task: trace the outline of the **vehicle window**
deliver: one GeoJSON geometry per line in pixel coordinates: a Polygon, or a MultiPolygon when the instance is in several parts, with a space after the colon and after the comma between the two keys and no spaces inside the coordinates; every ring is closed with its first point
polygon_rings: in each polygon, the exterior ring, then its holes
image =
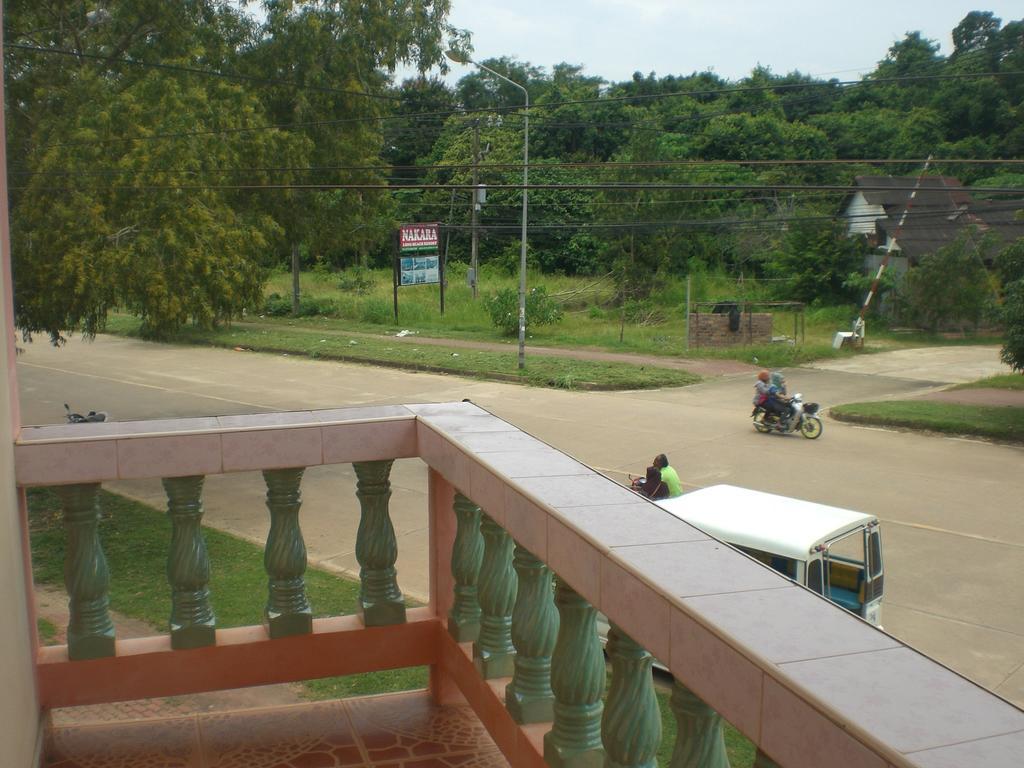
{"type": "Polygon", "coordinates": [[[868,542],[870,575],[873,579],[881,573],[882,567],[880,533],[877,528],[870,534],[868,542]]]}
{"type": "Polygon", "coordinates": [[[807,586],[813,591],[823,595],[824,590],[822,580],[822,565],[821,560],[815,559],[808,562],[807,575],[807,586]]]}
{"type": "Polygon", "coordinates": [[[790,558],[775,554],[766,552],[752,548],[737,546],[736,548],[742,551],[766,565],[788,577],[795,580],[796,576],[796,561],[790,558]]]}
{"type": "Polygon", "coordinates": [[[829,542],[828,547],[830,558],[853,564],[863,565],[865,558],[863,528],[845,535],[841,538],[829,542]]]}

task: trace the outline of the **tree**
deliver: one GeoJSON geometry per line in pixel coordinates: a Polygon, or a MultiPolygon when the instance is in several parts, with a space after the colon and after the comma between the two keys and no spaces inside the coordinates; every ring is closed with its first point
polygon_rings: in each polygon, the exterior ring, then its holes
{"type": "Polygon", "coordinates": [[[997,64],[998,56],[997,47],[1001,20],[988,11],[970,11],[952,31],[954,50],[950,60],[961,61],[966,57],[970,56],[980,71],[990,71],[997,64]]]}
{"type": "Polygon", "coordinates": [[[805,302],[818,301],[825,304],[844,303],[854,299],[846,283],[849,275],[861,267],[865,250],[864,242],[859,239],[847,237],[842,225],[828,222],[807,221],[795,223],[789,228],[778,247],[769,256],[766,267],[769,276],[780,281],[779,294],[789,299],[805,302]]]}
{"type": "Polygon", "coordinates": [[[934,332],[943,327],[959,327],[962,331],[967,324],[977,326],[991,302],[993,293],[989,275],[984,263],[995,242],[990,236],[981,236],[972,228],[963,233],[952,243],[921,259],[920,263],[908,271],[899,290],[899,294],[904,316],[912,322],[919,323],[934,332]]]}
{"type": "MultiPolygon", "coordinates": [[[[267,114],[275,124],[298,124],[292,132],[307,138],[306,152],[294,162],[295,167],[317,169],[314,176],[284,173],[280,181],[308,181],[317,184],[385,184],[384,171],[375,169],[386,147],[378,120],[395,108],[395,94],[387,91],[389,75],[399,63],[411,63],[421,72],[442,61],[446,41],[460,36],[447,22],[450,0],[400,0],[371,4],[355,0],[263,0],[266,17],[253,44],[241,56],[248,74],[302,84],[262,88],[258,92],[267,114]]],[[[347,190],[328,192],[290,191],[266,200],[268,210],[285,230],[287,242],[294,248],[304,243],[315,259],[340,264],[365,258],[369,247],[366,234],[386,244],[386,231],[391,228],[388,196],[347,190]],[[367,220],[376,223],[368,229],[367,220]]]]}
{"type": "Polygon", "coordinates": [[[393,100],[383,93],[398,62],[412,62],[423,70],[442,59],[443,38],[460,36],[446,24],[449,0],[406,0],[370,5],[354,0],[266,0],[262,25],[223,0],[138,1],[121,3],[12,0],[6,7],[6,41],[80,54],[79,58],[5,47],[9,124],[8,155],[20,159],[11,201],[16,324],[27,333],[43,332],[58,342],[66,331],[97,332],[111,306],[124,306],[143,318],[145,332],[164,336],[189,321],[207,327],[259,302],[268,257],[304,240],[313,251],[349,254],[362,259],[385,242],[393,220],[390,195],[373,192],[246,191],[242,188],[296,182],[383,182],[383,173],[367,169],[380,164],[382,135],[376,118],[386,115],[393,100]],[[362,167],[312,179],[299,169],[362,167]]]}
{"type": "Polygon", "coordinates": [[[288,158],[295,138],[262,127],[257,101],[239,86],[226,83],[198,84],[189,78],[156,70],[114,94],[109,80],[83,69],[73,93],[67,96],[67,117],[45,125],[44,140],[24,159],[31,170],[12,216],[12,246],[16,325],[27,333],[47,333],[55,343],[70,329],[90,335],[102,329],[107,310],[122,305],[143,319],[145,333],[162,337],[190,321],[206,328],[257,303],[262,290],[264,257],[280,231],[273,219],[248,204],[242,193],[217,190],[218,177],[205,168],[266,166],[288,158]],[[154,141],[132,140],[145,135],[158,136],[154,141]]]}
{"type": "Polygon", "coordinates": [[[1004,293],[1000,315],[1005,331],[1005,339],[1000,358],[1014,370],[1024,374],[1024,236],[1002,251],[997,259],[996,265],[1003,283],[1004,293]]]}
{"type": "Polygon", "coordinates": [[[6,19],[8,40],[109,57],[115,61],[98,61],[7,49],[9,94],[13,102],[9,155],[19,159],[17,191],[12,197],[12,251],[16,324],[25,334],[44,333],[57,343],[65,332],[79,330],[88,335],[102,329],[108,308],[121,305],[139,313],[148,332],[160,335],[190,321],[206,326],[231,316],[257,299],[262,285],[260,258],[278,231],[273,219],[252,210],[242,193],[215,189],[225,178],[214,169],[264,166],[289,157],[294,140],[266,127],[259,104],[243,87],[224,78],[121,64],[121,55],[174,66],[224,67],[248,26],[237,12],[218,3],[195,0],[174,8],[155,2],[120,4],[98,17],[92,4],[16,4],[6,19]]]}

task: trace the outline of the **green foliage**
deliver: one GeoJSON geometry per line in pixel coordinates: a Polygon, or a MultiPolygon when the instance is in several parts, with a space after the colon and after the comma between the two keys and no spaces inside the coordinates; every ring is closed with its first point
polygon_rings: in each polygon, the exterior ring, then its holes
{"type": "MultiPolygon", "coordinates": [[[[453,88],[421,75],[394,86],[388,74],[403,61],[422,73],[443,60],[444,48],[470,49],[467,35],[447,24],[450,0],[368,4],[353,0],[264,1],[263,15],[244,14],[237,3],[197,0],[183,4],[115,3],[105,24],[87,23],[97,3],[36,3],[18,0],[6,6],[6,41],[299,82],[301,89],[5,49],[12,187],[11,210],[17,325],[57,340],[67,331],[96,332],[113,306],[139,313],[149,334],[164,337],[187,323],[208,328],[259,305],[267,273],[289,263],[292,246],[299,246],[304,269],[326,277],[343,268],[389,266],[395,222],[440,221],[454,225],[444,240],[450,265],[469,263],[471,206],[465,188],[475,173],[490,192],[478,216],[480,272],[492,268],[514,276],[519,270],[523,126],[522,91],[484,71],[473,70],[453,88]],[[258,193],[233,186],[273,186],[258,193]],[[363,189],[311,188],[361,184],[363,189]]],[[[997,159],[1024,156],[1024,79],[1009,74],[1024,70],[1024,20],[1003,22],[987,11],[972,11],[953,29],[954,53],[943,57],[936,43],[912,32],[894,44],[861,86],[851,88],[796,72],[778,76],[762,65],[734,84],[706,71],[686,76],[643,74],[613,84],[564,62],[547,69],[506,56],[483,63],[526,87],[537,113],[530,140],[528,267],[547,276],[614,275],[616,304],[644,300],[668,277],[721,273],[745,279],[744,299],[775,296],[827,303],[849,301],[859,290],[854,245],[815,221],[835,217],[842,196],[780,191],[780,185],[848,185],[856,174],[915,174],[920,164],[858,165],[857,158],[936,158],[936,170],[972,185],[1021,186],[1014,165],[943,163],[942,158],[997,159]],[[853,159],[841,165],[786,165],[775,161],[853,159]],[[946,74],[973,76],[942,80],[888,78],[946,74]]],[[[345,272],[338,314],[360,320],[354,297],[376,293],[357,272],[345,272]]],[[[366,317],[380,324],[391,311],[381,308],[366,317]]]]}
{"type": "MultiPolygon", "coordinates": [[[[513,336],[518,334],[519,322],[519,301],[518,292],[508,289],[503,289],[484,299],[492,324],[504,334],[513,336]]],[[[527,331],[536,326],[552,324],[561,321],[562,311],[557,301],[548,295],[544,286],[539,286],[527,291],[525,305],[525,318],[527,331]]]]}
{"type": "Polygon", "coordinates": [[[367,294],[374,285],[373,276],[370,271],[362,267],[355,267],[344,272],[339,279],[336,286],[343,291],[349,291],[361,295],[367,294]]]}
{"type": "Polygon", "coordinates": [[[997,270],[1003,283],[1004,296],[999,318],[1005,330],[1005,339],[1000,358],[1015,371],[1024,372],[1024,236],[1001,252],[996,261],[997,270]]]}
{"type": "Polygon", "coordinates": [[[393,303],[380,298],[370,298],[363,305],[360,314],[360,318],[363,322],[381,325],[385,325],[394,321],[394,310],[393,303]]]}
{"type": "Polygon", "coordinates": [[[984,262],[987,252],[992,248],[992,240],[969,230],[954,242],[923,258],[919,264],[908,271],[897,293],[903,319],[934,331],[944,327],[958,327],[962,330],[966,324],[976,327],[990,307],[993,296],[992,286],[984,262]]]}
{"type": "MultiPolygon", "coordinates": [[[[57,343],[68,330],[90,335],[102,329],[108,309],[121,306],[141,317],[146,335],[165,338],[187,323],[206,329],[260,303],[269,259],[299,242],[314,263],[365,261],[385,249],[394,218],[390,194],[370,189],[358,194],[282,191],[261,195],[234,190],[234,185],[286,184],[298,180],[287,169],[271,175],[268,169],[313,166],[371,166],[378,162],[383,137],[368,124],[343,131],[321,123],[378,115],[383,102],[355,94],[382,90],[388,83],[384,72],[406,61],[424,69],[442,60],[445,36],[460,36],[446,23],[449,1],[402,0],[370,8],[361,2],[267,2],[264,19],[256,21],[233,4],[198,0],[187,3],[122,3],[110,5],[102,24],[89,23],[93,3],[9,3],[5,9],[5,40],[83,53],[81,60],[5,48],[7,94],[19,108],[9,111],[9,153],[19,158],[24,182],[11,198],[16,324],[25,333],[44,333],[57,343]],[[267,87],[180,71],[98,63],[96,57],[122,58],[299,81],[309,88],[267,87]],[[270,124],[303,124],[291,132],[270,128],[270,124]]],[[[322,181],[375,181],[384,177],[370,170],[322,181]]]]}
{"type": "Polygon", "coordinates": [[[657,325],[664,322],[664,316],[660,308],[649,298],[644,299],[628,299],[623,302],[621,309],[623,319],[627,322],[639,325],[657,325]]]}
{"type": "Polygon", "coordinates": [[[863,240],[847,237],[841,226],[825,222],[797,223],[790,228],[778,246],[769,256],[765,266],[768,275],[780,282],[779,295],[784,298],[808,303],[816,300],[823,303],[843,303],[856,299],[855,288],[848,283],[850,274],[860,269],[865,249],[863,240]]]}
{"type": "Polygon", "coordinates": [[[1017,280],[1006,287],[1000,318],[1005,328],[1005,341],[1001,351],[1001,359],[1015,371],[1024,372],[1024,280],[1017,280]]]}
{"type": "MultiPolygon", "coordinates": [[[[305,326],[290,320],[286,325],[269,321],[258,324],[240,324],[233,327],[206,331],[186,328],[174,338],[176,342],[232,348],[240,347],[256,351],[278,352],[374,365],[385,365],[414,370],[442,371],[465,376],[518,381],[534,386],[615,389],[641,389],[685,386],[700,380],[697,376],[678,369],[618,362],[599,362],[579,360],[567,357],[531,356],[524,371],[518,368],[516,356],[504,348],[499,351],[469,349],[436,343],[419,343],[415,337],[406,341],[382,336],[378,327],[366,328],[373,333],[352,333],[327,319],[305,326]]],[[[110,324],[114,332],[132,335],[137,332],[137,322],[115,317],[110,324]]]]}
{"type": "MultiPolygon", "coordinates": [[[[340,305],[336,300],[324,297],[308,296],[300,296],[297,317],[304,317],[322,316],[327,317],[337,317],[340,313],[340,305]]],[[[279,317],[292,316],[292,302],[290,297],[283,297],[279,294],[273,292],[265,301],[262,308],[261,314],[272,317],[279,317]]]]}
{"type": "Polygon", "coordinates": [[[40,616],[37,620],[37,627],[40,643],[43,645],[49,645],[54,643],[58,635],[58,628],[52,622],[40,616]]]}

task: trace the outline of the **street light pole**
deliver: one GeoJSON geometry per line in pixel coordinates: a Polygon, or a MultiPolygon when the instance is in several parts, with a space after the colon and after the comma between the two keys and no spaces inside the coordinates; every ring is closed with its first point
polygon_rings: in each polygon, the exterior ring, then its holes
{"type": "Polygon", "coordinates": [[[527,89],[522,85],[486,66],[454,51],[447,51],[446,56],[452,61],[463,64],[472,64],[520,90],[524,97],[524,114],[523,165],[521,242],[518,323],[518,367],[521,371],[525,366],[526,289],[527,253],[528,192],[529,144],[529,97],[527,89]]]}

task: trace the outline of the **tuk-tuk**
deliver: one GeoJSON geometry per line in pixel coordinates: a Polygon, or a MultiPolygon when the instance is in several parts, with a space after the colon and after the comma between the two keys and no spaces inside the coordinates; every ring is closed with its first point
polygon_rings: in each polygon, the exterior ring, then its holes
{"type": "Polygon", "coordinates": [[[875,516],[831,506],[728,485],[715,485],[673,498],[655,501],[663,509],[714,537],[727,543],[875,625],[880,627],[884,577],[879,521],[875,516]]]}

